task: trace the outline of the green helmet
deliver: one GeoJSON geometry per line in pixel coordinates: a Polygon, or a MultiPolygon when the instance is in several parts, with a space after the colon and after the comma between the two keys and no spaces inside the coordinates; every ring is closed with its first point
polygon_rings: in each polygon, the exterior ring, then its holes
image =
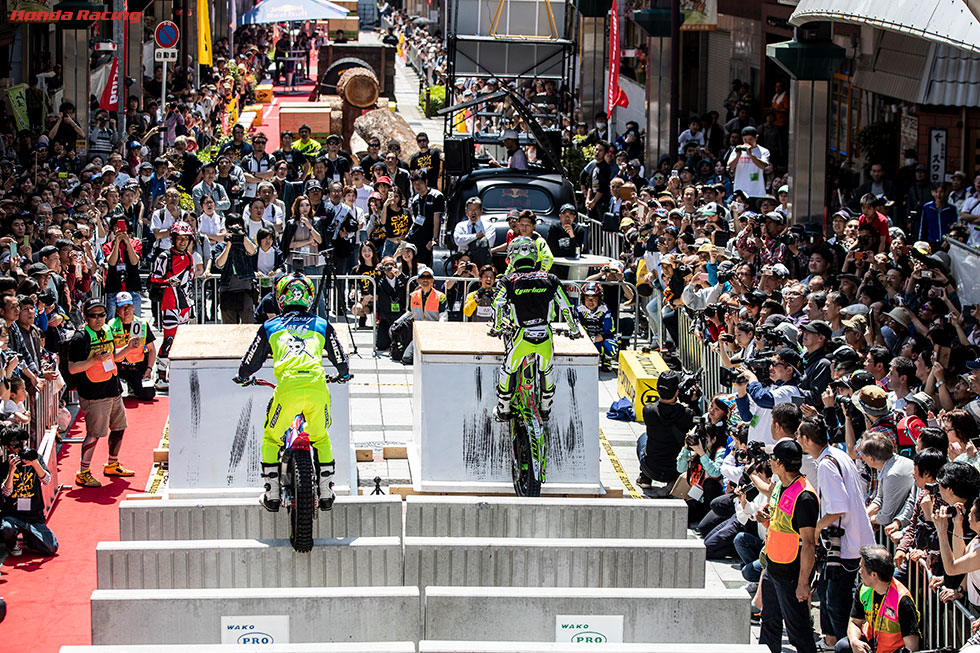
{"type": "Polygon", "coordinates": [[[309,310],[312,306],[314,301],[315,289],[313,282],[306,276],[297,272],[280,279],[276,286],[276,296],[279,307],[283,310],[289,306],[300,307],[304,310],[309,310]]]}
{"type": "Polygon", "coordinates": [[[521,236],[514,239],[510,244],[508,248],[508,256],[511,264],[515,270],[522,269],[533,269],[538,260],[538,255],[537,248],[532,238],[525,236],[521,236]]]}

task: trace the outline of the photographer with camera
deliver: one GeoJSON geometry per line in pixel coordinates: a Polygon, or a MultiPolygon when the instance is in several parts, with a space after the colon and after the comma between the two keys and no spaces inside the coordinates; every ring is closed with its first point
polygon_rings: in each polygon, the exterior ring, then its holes
{"type": "Polygon", "coordinates": [[[791,349],[784,347],[776,350],[768,359],[756,359],[757,366],[768,361],[769,367],[769,376],[772,384],[765,388],[751,368],[742,368],[734,381],[737,398],[736,403],[742,421],[750,422],[749,442],[760,441],[767,444],[774,444],[771,433],[772,409],[776,404],[790,402],[801,395],[798,385],[802,361],[798,353],[791,349]]]}
{"type": "Polygon", "coordinates": [[[215,246],[221,249],[215,260],[215,267],[221,271],[219,286],[219,300],[222,324],[253,324],[254,303],[252,286],[255,276],[253,257],[257,251],[257,246],[245,233],[244,224],[238,216],[233,216],[226,219],[227,240],[215,246]]]}
{"type": "Polygon", "coordinates": [[[379,268],[380,274],[376,275],[376,288],[377,298],[375,304],[377,315],[377,332],[376,349],[380,351],[387,351],[391,345],[390,329],[397,319],[404,314],[406,310],[405,301],[408,278],[403,274],[394,258],[386,255],[381,261],[379,268]]]}
{"type": "Polygon", "coordinates": [[[723,494],[722,475],[722,465],[728,438],[728,420],[732,407],[718,395],[710,401],[707,413],[697,418],[694,428],[686,435],[683,447],[676,458],[676,468],[678,473],[683,475],[687,485],[686,500],[688,507],[688,524],[698,524],[709,511],[711,502],[723,494]]]}
{"type": "Polygon", "coordinates": [[[804,452],[815,461],[820,514],[815,531],[815,539],[826,552],[820,572],[821,579],[817,589],[820,599],[820,624],[826,646],[833,646],[837,641],[846,637],[848,617],[847,608],[859,567],[861,547],[875,543],[874,534],[863,503],[863,482],[853,461],[840,449],[830,446],[826,427],[820,417],[811,417],[803,420],[797,432],[799,442],[804,452]]]}
{"type": "Polygon", "coordinates": [[[897,573],[900,579],[907,577],[907,562],[917,563],[922,558],[932,561],[931,568],[934,575],[943,575],[943,567],[934,555],[940,550],[934,523],[926,518],[922,503],[928,496],[933,511],[946,505],[940,494],[937,479],[947,461],[945,453],[936,448],[929,447],[920,449],[913,459],[913,470],[915,486],[902,510],[889,525],[885,526],[885,533],[894,541],[898,542],[894,557],[897,573]]]}
{"type": "Polygon", "coordinates": [[[491,265],[484,265],[479,271],[480,286],[467,295],[463,307],[463,312],[467,319],[476,322],[492,322],[493,316],[494,285],[496,280],[496,269],[491,265]]]}
{"type": "Polygon", "coordinates": [[[637,454],[640,464],[640,474],[636,481],[637,486],[644,489],[651,489],[653,480],[666,485],[651,491],[652,496],[663,497],[667,495],[678,476],[677,467],[677,458],[684,446],[686,434],[694,424],[695,413],[688,406],[678,402],[678,393],[680,382],[680,375],[671,369],[660,374],[657,383],[658,400],[643,406],[643,415],[646,432],[639,437],[637,443],[637,454]]]}
{"type": "Polygon", "coordinates": [[[6,454],[6,460],[0,463],[0,477],[2,481],[0,505],[0,538],[4,546],[0,546],[0,566],[8,555],[20,556],[24,547],[45,556],[53,556],[58,550],[57,540],[45,522],[44,502],[41,487],[50,483],[52,477],[36,452],[29,447],[29,432],[23,428],[4,428],[0,435],[0,442],[6,454]],[[23,536],[23,549],[18,542],[18,536],[23,536]]]}

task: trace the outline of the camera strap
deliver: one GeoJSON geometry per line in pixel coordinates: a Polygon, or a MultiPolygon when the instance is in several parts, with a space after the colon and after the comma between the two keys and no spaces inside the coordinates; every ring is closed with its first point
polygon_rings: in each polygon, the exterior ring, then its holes
{"type": "MultiPolygon", "coordinates": [[[[842,469],[838,461],[833,457],[831,452],[828,456],[830,460],[834,465],[837,469],[843,483],[844,482],[842,469]]],[[[822,503],[823,498],[822,495],[822,490],[818,487],[818,497],[822,503]]],[[[842,521],[842,517],[838,519],[837,524],[838,528],[841,528],[842,521]]],[[[819,469],[819,462],[817,466],[819,469]]]]}

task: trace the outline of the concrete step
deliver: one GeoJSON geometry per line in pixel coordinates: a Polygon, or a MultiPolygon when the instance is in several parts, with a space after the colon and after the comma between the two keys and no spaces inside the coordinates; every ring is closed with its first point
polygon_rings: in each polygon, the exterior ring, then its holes
{"type": "MultiPolygon", "coordinates": [[[[201,644],[221,644],[221,616],[289,615],[290,643],[417,642],[420,634],[420,593],[417,587],[326,588],[272,588],[250,589],[236,588],[193,590],[95,590],[91,595],[92,625],[92,641],[94,645],[201,644]]],[[[320,651],[331,651],[330,646],[320,651]]]]}
{"type": "Polygon", "coordinates": [[[425,587],[437,585],[515,587],[663,588],[704,588],[705,549],[701,540],[510,538],[483,538],[405,537],[405,584],[425,587]]]}
{"type": "MultiPolygon", "coordinates": [[[[584,646],[590,653],[651,653],[650,644],[629,644],[591,643],[586,645],[565,643],[525,642],[486,642],[440,641],[423,640],[419,642],[418,653],[580,653],[584,646]]],[[[739,644],[674,644],[666,643],[656,645],[656,653],[768,653],[768,648],[761,645],[739,644]]]]}
{"type": "MultiPolygon", "coordinates": [[[[289,518],[287,512],[269,513],[259,505],[256,491],[246,498],[215,498],[123,501],[120,505],[120,539],[124,541],[144,540],[286,539],[289,535],[289,518]]],[[[361,537],[400,537],[402,532],[402,504],[400,497],[380,496],[349,496],[337,498],[331,511],[319,512],[314,524],[314,538],[361,537]]]]}
{"type": "Polygon", "coordinates": [[[120,590],[291,587],[357,587],[401,585],[404,566],[401,539],[397,537],[361,538],[316,540],[311,553],[296,553],[287,540],[208,540],[101,542],[97,548],[98,588],[120,590]]]}
{"type": "Polygon", "coordinates": [[[517,537],[564,538],[685,539],[687,530],[687,504],[677,500],[593,499],[486,497],[408,496],[406,507],[406,535],[432,537],[517,537]]]}
{"type": "Polygon", "coordinates": [[[686,642],[694,644],[715,643],[749,644],[750,640],[750,599],[742,590],[672,589],[540,588],[467,587],[426,587],[425,592],[425,640],[515,641],[555,642],[556,616],[579,615],[611,615],[624,617],[623,640],[628,643],[686,642]]]}
{"type": "Polygon", "coordinates": [[[414,642],[406,642],[376,642],[292,644],[250,645],[140,645],[110,646],[65,646],[60,649],[60,653],[323,653],[327,651],[331,653],[417,653],[414,642]]]}

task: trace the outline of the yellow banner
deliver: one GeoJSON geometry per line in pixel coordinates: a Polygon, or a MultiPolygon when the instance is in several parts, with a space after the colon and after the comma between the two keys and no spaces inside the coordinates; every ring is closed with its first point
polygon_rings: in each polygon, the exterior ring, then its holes
{"type": "Polygon", "coordinates": [[[212,39],[210,23],[208,0],[197,0],[198,54],[198,61],[200,65],[213,66],[212,51],[212,39]]]}
{"type": "Polygon", "coordinates": [[[26,96],[27,84],[20,84],[7,89],[8,97],[12,111],[13,116],[18,130],[26,130],[30,129],[30,122],[26,100],[26,96]]]}

